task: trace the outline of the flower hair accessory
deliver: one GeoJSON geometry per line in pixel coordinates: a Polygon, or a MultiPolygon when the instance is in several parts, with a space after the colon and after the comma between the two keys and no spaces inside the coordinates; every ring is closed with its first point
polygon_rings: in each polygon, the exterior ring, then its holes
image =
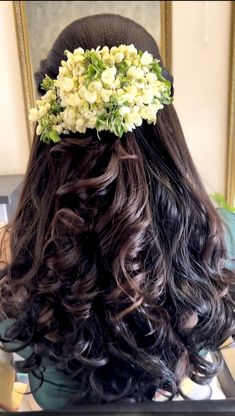
{"type": "Polygon", "coordinates": [[[171,83],[163,77],[159,61],[146,51],[138,50],[132,45],[121,45],[110,49],[106,46],[84,51],[82,48],[75,49],[73,53],[65,51],[68,60],[62,60],[57,78],[53,81],[47,74],[40,86],[47,92],[36,102],[36,108],[30,109],[29,120],[38,122],[36,132],[44,143],[60,141],[60,135],[78,132],[83,133],[89,128],[96,129],[99,138],[99,131],[107,130],[119,137],[141,125],[144,119],[149,123],[156,123],[158,111],[172,102],[171,91],[171,83]]]}

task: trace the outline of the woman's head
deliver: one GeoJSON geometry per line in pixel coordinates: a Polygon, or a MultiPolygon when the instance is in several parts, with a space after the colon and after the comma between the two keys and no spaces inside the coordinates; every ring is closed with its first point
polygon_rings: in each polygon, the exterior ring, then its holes
{"type": "MultiPolygon", "coordinates": [[[[123,44],[128,45],[134,43],[137,50],[147,51],[153,55],[153,57],[161,60],[158,47],[152,36],[140,25],[131,19],[115,14],[100,14],[82,18],[74,21],[66,27],[59,35],[53,45],[46,59],[42,60],[39,71],[36,72],[35,79],[38,91],[40,94],[45,92],[39,87],[46,74],[53,79],[56,79],[61,61],[65,59],[64,51],[67,50],[73,52],[76,48],[81,47],[84,49],[90,49],[98,47],[108,46],[109,48],[123,44]]],[[[169,72],[163,68],[163,75],[172,82],[173,79],[169,72]]],[[[162,68],[163,66],[161,61],[162,68]]]]}
{"type": "MultiPolygon", "coordinates": [[[[225,250],[220,221],[203,187],[191,158],[174,108],[171,104],[160,111],[156,125],[146,123],[119,138],[105,130],[98,141],[95,130],[63,136],[61,142],[54,145],[46,145],[35,135],[21,197],[16,215],[10,229],[12,258],[1,286],[1,313],[17,319],[8,338],[21,340],[26,345],[30,344],[34,350],[33,357],[24,364],[28,370],[36,367],[42,355],[52,356],[59,367],[82,381],[77,401],[112,401],[127,397],[139,400],[151,399],[156,388],[164,388],[174,394],[178,391],[180,382],[186,375],[198,381],[215,373],[215,366],[209,363],[199,354],[202,348],[216,350],[234,330],[234,306],[227,292],[229,272],[224,269],[225,250]]],[[[158,47],[152,37],[136,23],[120,16],[108,14],[92,16],[75,21],[60,34],[47,58],[36,75],[38,88],[45,75],[55,78],[65,49],[73,51],[77,47],[89,48],[106,45],[110,47],[132,43],[139,49],[146,50],[159,59],[158,47]]]]}

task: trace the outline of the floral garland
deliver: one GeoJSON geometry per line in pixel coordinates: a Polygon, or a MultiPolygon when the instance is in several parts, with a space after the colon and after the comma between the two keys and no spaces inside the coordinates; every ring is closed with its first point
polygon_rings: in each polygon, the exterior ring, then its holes
{"type": "Polygon", "coordinates": [[[47,74],[41,85],[46,92],[36,103],[36,108],[30,109],[29,120],[38,122],[36,132],[44,143],[60,141],[60,135],[78,132],[83,133],[89,128],[96,129],[99,138],[99,131],[107,130],[119,137],[141,125],[144,119],[149,123],[156,123],[158,111],[172,102],[171,91],[171,83],[163,77],[159,61],[146,51],[138,50],[132,45],[121,45],[110,49],[106,46],[84,51],[82,48],[75,49],[73,53],[65,51],[68,60],[62,60],[57,78],[53,81],[47,74]]]}

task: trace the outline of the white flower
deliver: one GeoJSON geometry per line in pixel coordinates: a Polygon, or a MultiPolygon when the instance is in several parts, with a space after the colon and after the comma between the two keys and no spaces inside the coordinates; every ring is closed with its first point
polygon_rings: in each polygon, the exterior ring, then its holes
{"type": "Polygon", "coordinates": [[[114,83],[111,85],[114,85],[114,88],[119,88],[120,86],[120,80],[119,79],[115,79],[114,83]]]}
{"type": "Polygon", "coordinates": [[[140,126],[142,123],[142,119],[141,114],[137,112],[135,112],[127,114],[125,118],[125,122],[128,124],[135,124],[136,126],[140,126]]]}
{"type": "Polygon", "coordinates": [[[141,83],[140,81],[136,81],[135,84],[137,88],[137,89],[142,90],[140,89],[145,89],[146,88],[146,84],[143,79],[142,79],[141,83]]]}
{"type": "Polygon", "coordinates": [[[61,134],[63,129],[62,125],[56,125],[58,126],[54,126],[54,129],[58,132],[56,133],[61,134]]]}
{"type": "Polygon", "coordinates": [[[117,90],[117,94],[120,96],[122,96],[124,93],[124,89],[120,88],[117,90]]]}
{"type": "Polygon", "coordinates": [[[131,93],[129,94],[136,95],[137,93],[137,89],[135,85],[131,85],[126,87],[126,92],[131,93]]]}
{"type": "Polygon", "coordinates": [[[43,107],[40,107],[38,113],[40,118],[41,117],[42,117],[47,114],[47,110],[45,106],[41,106],[43,107]]]}
{"type": "Polygon", "coordinates": [[[70,51],[66,50],[65,53],[68,59],[74,58],[73,57],[73,55],[70,51]]]}
{"type": "Polygon", "coordinates": [[[156,81],[157,79],[157,77],[155,73],[149,72],[151,73],[147,73],[146,75],[146,79],[150,82],[148,83],[152,83],[156,81]]]}
{"type": "Polygon", "coordinates": [[[33,109],[30,109],[29,115],[29,119],[34,122],[37,121],[38,117],[38,110],[35,108],[31,108],[33,109]]]}
{"type": "Polygon", "coordinates": [[[161,82],[157,80],[158,81],[155,81],[152,87],[154,95],[158,97],[159,99],[161,95],[161,93],[165,91],[165,85],[161,82]]]}
{"type": "Polygon", "coordinates": [[[81,98],[84,98],[84,96],[88,90],[87,89],[85,86],[86,85],[82,85],[78,90],[78,92],[81,98]]]}
{"type": "Polygon", "coordinates": [[[163,104],[160,104],[162,103],[158,100],[155,100],[154,104],[151,105],[151,106],[153,110],[153,111],[157,112],[161,109],[163,109],[163,104]]]}
{"type": "Polygon", "coordinates": [[[131,66],[127,71],[126,73],[128,77],[132,78],[139,79],[144,77],[144,73],[142,69],[134,66],[131,66]]]}
{"type": "Polygon", "coordinates": [[[78,54],[74,56],[74,63],[79,63],[83,62],[85,58],[83,58],[85,57],[79,54],[78,54]]]}
{"type": "Polygon", "coordinates": [[[108,46],[104,46],[101,50],[100,52],[103,54],[105,53],[109,53],[109,49],[108,46]]]}
{"type": "Polygon", "coordinates": [[[159,98],[157,99],[161,98],[161,92],[160,91],[156,89],[157,90],[153,89],[153,91],[154,97],[159,98]]]}
{"type": "Polygon", "coordinates": [[[84,99],[90,103],[95,103],[97,96],[95,91],[93,92],[87,90],[84,94],[84,99]]]}
{"type": "Polygon", "coordinates": [[[80,47],[79,47],[73,51],[75,52],[74,53],[75,55],[80,54],[84,54],[84,49],[80,47]]]}
{"type": "Polygon", "coordinates": [[[108,85],[112,84],[115,78],[116,73],[117,71],[115,67],[112,67],[107,69],[102,72],[101,78],[104,83],[108,85]]]}
{"type": "Polygon", "coordinates": [[[53,91],[51,90],[47,91],[42,97],[42,99],[43,101],[48,103],[56,98],[56,97],[53,91]]]}
{"type": "Polygon", "coordinates": [[[66,78],[62,78],[61,81],[60,85],[63,90],[67,92],[68,92],[72,91],[74,87],[74,83],[72,78],[64,77],[66,78]]]}
{"type": "Polygon", "coordinates": [[[115,61],[116,63],[120,63],[124,58],[124,54],[125,53],[119,52],[115,54],[115,61]]]}
{"type": "Polygon", "coordinates": [[[155,123],[156,121],[156,114],[158,111],[158,110],[162,108],[162,106],[159,102],[159,104],[152,104],[145,107],[140,110],[140,112],[141,116],[145,119],[150,123],[155,123]]]}
{"type": "Polygon", "coordinates": [[[133,61],[129,58],[125,58],[125,64],[126,62],[127,66],[131,66],[132,62],[133,61]]]}
{"type": "Polygon", "coordinates": [[[137,95],[139,96],[135,96],[135,104],[139,106],[143,105],[143,95],[137,95]]]}
{"type": "Polygon", "coordinates": [[[81,86],[85,86],[83,85],[85,81],[85,77],[84,73],[78,76],[78,85],[81,86]]]}
{"type": "Polygon", "coordinates": [[[130,111],[130,107],[126,106],[124,106],[124,105],[120,108],[119,113],[123,116],[126,114],[130,113],[131,109],[130,111]]]}
{"type": "Polygon", "coordinates": [[[104,102],[108,102],[110,98],[110,97],[112,94],[112,90],[104,89],[102,89],[101,92],[101,97],[104,102]]]}
{"type": "Polygon", "coordinates": [[[64,112],[63,118],[65,123],[68,125],[73,125],[75,123],[76,115],[76,111],[74,107],[67,107],[64,112]]]}
{"type": "Polygon", "coordinates": [[[114,56],[109,54],[110,53],[105,53],[102,58],[103,62],[107,65],[112,66],[115,64],[115,58],[114,56]]]}
{"type": "Polygon", "coordinates": [[[148,89],[145,90],[143,95],[142,98],[144,104],[151,104],[153,99],[153,93],[151,89],[152,88],[148,89]]]}
{"type": "Polygon", "coordinates": [[[36,129],[36,133],[37,135],[41,135],[43,131],[41,126],[39,124],[36,129]]]}
{"type": "Polygon", "coordinates": [[[143,106],[145,107],[141,108],[140,112],[141,116],[143,119],[147,119],[149,115],[149,111],[148,106],[143,106]]]}
{"type": "Polygon", "coordinates": [[[91,128],[91,129],[95,127],[96,122],[97,118],[96,117],[92,117],[91,119],[90,117],[86,124],[87,128],[91,128]]]}
{"type": "Polygon", "coordinates": [[[127,49],[127,46],[123,44],[121,44],[118,49],[120,50],[118,51],[125,53],[127,49]]]}
{"type": "Polygon", "coordinates": [[[135,95],[130,93],[124,93],[121,98],[122,98],[122,102],[127,101],[131,104],[133,104],[135,100],[135,95]]]}
{"type": "Polygon", "coordinates": [[[88,86],[89,91],[100,91],[102,89],[102,85],[101,81],[97,80],[99,81],[94,81],[90,82],[90,84],[88,86]]]}
{"type": "Polygon", "coordinates": [[[80,128],[82,128],[84,126],[85,120],[82,118],[78,118],[76,121],[76,128],[79,132],[80,128]]]}
{"type": "Polygon", "coordinates": [[[59,70],[59,75],[61,76],[65,76],[69,74],[69,72],[67,68],[63,66],[64,67],[60,67],[59,70]]]}
{"type": "Polygon", "coordinates": [[[153,59],[153,57],[150,53],[149,54],[146,50],[141,57],[141,63],[144,65],[150,65],[148,64],[152,63],[153,59]]]}
{"type": "Polygon", "coordinates": [[[135,55],[137,54],[137,50],[133,44],[130,44],[127,48],[129,49],[127,49],[129,53],[131,53],[135,55]]]}
{"type": "Polygon", "coordinates": [[[81,99],[78,94],[72,93],[70,93],[66,98],[67,105],[74,106],[80,106],[81,102],[81,99]]]}
{"type": "Polygon", "coordinates": [[[140,58],[138,55],[133,61],[133,65],[138,66],[139,66],[140,62],[140,58]]]}
{"type": "Polygon", "coordinates": [[[114,46],[112,48],[111,46],[110,53],[111,54],[113,54],[117,52],[118,51],[118,47],[114,46]]]}

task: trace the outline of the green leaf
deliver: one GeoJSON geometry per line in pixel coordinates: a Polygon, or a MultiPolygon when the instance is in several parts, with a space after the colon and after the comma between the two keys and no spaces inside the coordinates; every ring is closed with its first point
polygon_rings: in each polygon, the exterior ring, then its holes
{"type": "Polygon", "coordinates": [[[60,141],[60,139],[59,135],[56,130],[52,129],[54,130],[51,130],[49,134],[49,138],[55,143],[60,141]]]}
{"type": "Polygon", "coordinates": [[[118,65],[118,73],[121,75],[126,75],[126,72],[129,67],[127,63],[125,61],[121,61],[118,65]]]}
{"type": "Polygon", "coordinates": [[[104,113],[102,114],[97,118],[96,123],[96,128],[99,129],[103,127],[106,127],[107,125],[107,114],[104,113]]]}
{"type": "Polygon", "coordinates": [[[219,207],[224,209],[230,212],[235,212],[235,208],[228,204],[224,196],[219,193],[215,193],[211,195],[211,198],[216,202],[219,207]]]}
{"type": "Polygon", "coordinates": [[[48,131],[44,130],[40,137],[40,140],[43,142],[48,144],[50,141],[50,139],[48,131]]]}
{"type": "Polygon", "coordinates": [[[166,87],[170,90],[169,91],[171,90],[171,82],[169,80],[165,79],[165,83],[166,87]]]}
{"type": "Polygon", "coordinates": [[[54,80],[52,80],[47,74],[41,83],[41,88],[44,90],[48,90],[52,88],[53,88],[54,84],[54,80]]]}
{"type": "Polygon", "coordinates": [[[129,81],[125,80],[121,80],[121,86],[120,84],[121,88],[126,87],[129,85],[129,81]]]}
{"type": "Polygon", "coordinates": [[[162,103],[160,104],[168,105],[172,103],[173,99],[174,98],[170,97],[167,93],[164,93],[159,100],[162,103]]]}
{"type": "Polygon", "coordinates": [[[54,102],[51,107],[51,110],[53,114],[58,114],[61,110],[61,105],[59,103],[55,102],[54,102]]]}
{"type": "Polygon", "coordinates": [[[125,132],[125,128],[123,123],[122,118],[116,118],[114,122],[114,130],[115,134],[119,137],[122,137],[123,133],[125,132]]]}
{"type": "Polygon", "coordinates": [[[150,65],[150,70],[151,70],[157,74],[157,75],[161,76],[162,69],[159,64],[159,63],[155,58],[150,65]]]}
{"type": "Polygon", "coordinates": [[[97,54],[96,52],[91,51],[87,50],[84,55],[85,60],[85,64],[87,65],[86,75],[87,79],[95,79],[100,78],[102,73],[107,67],[97,54]]]}
{"type": "Polygon", "coordinates": [[[91,76],[91,77],[95,75],[96,75],[97,71],[96,67],[94,65],[90,64],[89,65],[87,69],[87,75],[91,76]]]}

